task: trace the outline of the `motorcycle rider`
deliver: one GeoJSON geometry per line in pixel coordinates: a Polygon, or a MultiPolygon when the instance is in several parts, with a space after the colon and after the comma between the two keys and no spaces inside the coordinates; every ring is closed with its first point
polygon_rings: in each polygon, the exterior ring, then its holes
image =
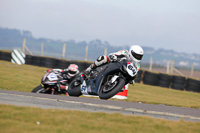
{"type": "MultiPolygon", "coordinates": [[[[98,67],[107,63],[112,62],[120,61],[124,59],[128,59],[132,62],[133,62],[134,65],[137,71],[139,71],[140,67],[140,64],[139,64],[143,56],[144,52],[143,48],[141,46],[137,45],[132,45],[129,50],[130,51],[126,50],[121,50],[117,52],[109,54],[108,56],[103,55],[98,57],[96,61],[87,68],[83,73],[84,74],[86,78],[88,78],[92,70],[93,70],[98,67]]],[[[130,83],[133,84],[134,84],[134,80],[130,83]]]]}
{"type": "Polygon", "coordinates": [[[63,69],[50,69],[47,71],[52,71],[57,74],[62,78],[65,80],[66,80],[68,81],[62,84],[60,84],[60,89],[66,90],[68,89],[68,85],[67,87],[66,84],[71,82],[75,76],[79,73],[79,72],[78,68],[79,69],[78,65],[74,64],[71,64],[67,67],[69,68],[63,69]]]}

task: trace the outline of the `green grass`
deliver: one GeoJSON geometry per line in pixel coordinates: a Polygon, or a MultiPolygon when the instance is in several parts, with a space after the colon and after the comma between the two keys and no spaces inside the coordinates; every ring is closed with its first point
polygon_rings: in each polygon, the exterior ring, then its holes
{"type": "MultiPolygon", "coordinates": [[[[135,86],[129,85],[128,95],[128,99],[124,101],[137,102],[139,102],[155,104],[164,104],[174,106],[188,107],[192,108],[196,108],[200,109],[200,93],[196,93],[192,92],[182,91],[171,89],[160,87],[141,84],[135,83],[135,86]]],[[[49,68],[47,68],[28,65],[19,65],[13,64],[9,62],[4,61],[0,61],[0,82],[1,80],[0,88],[6,90],[22,91],[27,92],[31,92],[32,89],[38,85],[39,85],[42,77],[45,73],[43,72],[49,68]]]]}
{"type": "Polygon", "coordinates": [[[129,115],[122,115],[117,113],[113,114],[101,113],[90,113],[82,111],[72,111],[49,109],[43,109],[30,107],[26,107],[6,105],[0,105],[0,132],[3,133],[95,133],[154,133],[169,133],[173,132],[178,133],[200,133],[200,122],[186,122],[182,120],[178,121],[171,121],[159,119],[155,119],[148,117],[144,117],[129,115]]]}
{"type": "Polygon", "coordinates": [[[0,82],[1,80],[0,88],[1,88],[5,90],[9,90],[20,91],[29,92],[35,87],[40,84],[41,79],[44,74],[45,74],[44,71],[48,69],[43,67],[39,67],[28,65],[19,65],[13,64],[9,62],[4,61],[0,61],[0,82]]]}
{"type": "Polygon", "coordinates": [[[193,108],[200,108],[200,93],[191,92],[185,91],[176,90],[167,88],[160,87],[147,85],[141,84],[135,84],[134,86],[130,85],[128,92],[128,100],[126,101],[139,102],[154,104],[164,104],[174,106],[186,107],[193,108]]]}

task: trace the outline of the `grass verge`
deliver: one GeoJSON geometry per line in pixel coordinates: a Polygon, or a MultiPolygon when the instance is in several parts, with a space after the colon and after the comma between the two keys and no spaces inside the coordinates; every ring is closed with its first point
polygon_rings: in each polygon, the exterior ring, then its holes
{"type": "Polygon", "coordinates": [[[92,133],[119,133],[123,132],[128,133],[138,132],[145,133],[157,133],[155,132],[164,133],[169,133],[173,132],[180,133],[199,133],[200,129],[200,122],[186,122],[182,120],[178,121],[171,121],[159,119],[154,119],[149,117],[131,116],[125,116],[117,113],[113,114],[99,113],[90,113],[82,111],[72,111],[49,109],[42,109],[38,108],[17,106],[5,105],[0,105],[0,132],[3,133],[45,133],[43,132],[54,133],[58,132],[60,133],[64,132],[85,133],[83,132],[92,133]]]}

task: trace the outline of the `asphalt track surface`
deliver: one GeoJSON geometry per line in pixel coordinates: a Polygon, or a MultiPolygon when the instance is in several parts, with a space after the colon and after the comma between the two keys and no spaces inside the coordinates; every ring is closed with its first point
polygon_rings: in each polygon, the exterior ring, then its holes
{"type": "Polygon", "coordinates": [[[55,109],[72,110],[76,110],[92,112],[97,112],[116,113],[120,113],[125,115],[146,116],[151,116],[151,117],[164,119],[171,120],[178,120],[183,119],[186,121],[200,121],[200,109],[197,109],[178,107],[162,105],[147,104],[141,103],[126,102],[122,101],[107,100],[103,100],[91,98],[83,97],[75,97],[56,95],[42,94],[38,94],[34,93],[13,91],[0,90],[0,104],[5,104],[21,106],[36,107],[48,109],[55,109]]]}

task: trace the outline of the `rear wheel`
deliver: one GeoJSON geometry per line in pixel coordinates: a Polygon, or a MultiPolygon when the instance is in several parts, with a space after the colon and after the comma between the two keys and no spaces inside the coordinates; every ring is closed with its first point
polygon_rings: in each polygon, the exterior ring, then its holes
{"type": "Polygon", "coordinates": [[[34,88],[31,92],[36,93],[46,93],[47,92],[45,88],[43,87],[41,86],[43,85],[38,85],[38,86],[34,88]]]}
{"type": "Polygon", "coordinates": [[[81,85],[81,81],[76,78],[76,79],[73,80],[70,84],[68,90],[68,95],[71,96],[79,97],[82,93],[81,92],[81,87],[80,89],[81,85]]]}
{"type": "Polygon", "coordinates": [[[111,82],[111,78],[108,77],[107,79],[109,79],[105,82],[104,86],[103,84],[98,93],[98,94],[101,100],[102,99],[108,99],[112,97],[117,94],[117,93],[121,91],[121,90],[124,86],[125,85],[125,81],[124,79],[119,77],[120,78],[117,78],[112,84],[111,82]]]}

